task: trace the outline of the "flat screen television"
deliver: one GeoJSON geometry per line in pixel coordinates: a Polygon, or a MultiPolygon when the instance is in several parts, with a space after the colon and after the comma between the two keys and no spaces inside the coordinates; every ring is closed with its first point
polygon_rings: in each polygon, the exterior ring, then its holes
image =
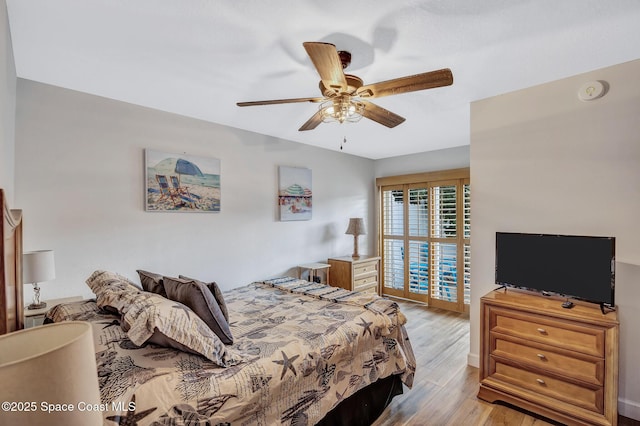
{"type": "Polygon", "coordinates": [[[523,288],[544,293],[553,293],[567,297],[614,307],[615,279],[615,237],[603,237],[496,232],[496,243],[495,282],[500,285],[523,288]]]}

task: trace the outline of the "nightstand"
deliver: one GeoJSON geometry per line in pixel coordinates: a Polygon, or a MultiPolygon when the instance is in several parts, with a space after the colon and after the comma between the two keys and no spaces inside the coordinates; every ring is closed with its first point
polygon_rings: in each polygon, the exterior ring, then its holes
{"type": "Polygon", "coordinates": [[[43,324],[44,318],[47,311],[52,308],[60,304],[74,302],[83,300],[82,296],[73,296],[71,297],[56,299],[47,300],[45,301],[47,305],[45,308],[29,310],[26,305],[24,308],[24,324],[25,328],[29,328],[39,326],[43,324]]]}
{"type": "Polygon", "coordinates": [[[379,262],[381,258],[377,256],[362,255],[356,258],[348,256],[333,258],[329,258],[327,262],[331,265],[332,273],[332,280],[330,284],[334,286],[357,292],[367,292],[379,294],[379,262]]]}

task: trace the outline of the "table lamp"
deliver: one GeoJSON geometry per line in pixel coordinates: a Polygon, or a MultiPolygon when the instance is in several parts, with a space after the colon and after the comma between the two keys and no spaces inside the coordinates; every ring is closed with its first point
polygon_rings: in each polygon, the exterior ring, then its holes
{"type": "Polygon", "coordinates": [[[354,236],[354,251],[351,258],[359,258],[358,247],[358,236],[366,234],[364,225],[363,218],[350,218],[348,227],[345,234],[352,235],[354,236]]]}
{"type": "Polygon", "coordinates": [[[34,284],[34,292],[33,303],[27,306],[28,309],[41,309],[46,307],[46,303],[40,301],[40,289],[38,283],[48,281],[55,279],[54,251],[50,250],[41,250],[29,252],[23,254],[23,284],[34,284]]]}
{"type": "Polygon", "coordinates": [[[0,425],[22,425],[37,426],[41,425],[90,426],[103,424],[102,413],[100,409],[100,395],[91,325],[87,322],[75,321],[66,321],[27,329],[0,336],[0,399],[3,403],[3,408],[0,412],[0,425]],[[12,402],[16,403],[15,411],[9,406],[12,402]]]}

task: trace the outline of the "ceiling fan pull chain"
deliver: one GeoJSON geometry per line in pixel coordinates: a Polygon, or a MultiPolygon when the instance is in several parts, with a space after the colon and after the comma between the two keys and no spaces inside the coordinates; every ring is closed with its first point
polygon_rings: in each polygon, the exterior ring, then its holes
{"type": "Polygon", "coordinates": [[[347,140],[346,141],[346,137],[347,136],[343,137],[343,141],[340,146],[340,150],[343,150],[343,144],[346,144],[347,140]]]}

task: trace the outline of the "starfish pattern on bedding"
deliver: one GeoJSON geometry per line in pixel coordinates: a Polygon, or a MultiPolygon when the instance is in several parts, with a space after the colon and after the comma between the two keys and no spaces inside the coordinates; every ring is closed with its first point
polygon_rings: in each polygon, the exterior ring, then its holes
{"type": "MultiPolygon", "coordinates": [[[[132,412],[128,412],[123,416],[119,415],[111,416],[106,417],[106,419],[114,422],[121,426],[137,426],[138,421],[142,419],[158,408],[154,407],[155,408],[148,409],[138,413],[137,414],[135,408],[132,412]]],[[[135,406],[135,395],[134,393],[129,404],[133,403],[134,408],[135,406]]]]}
{"type": "Polygon", "coordinates": [[[360,318],[361,322],[357,324],[363,327],[363,336],[366,335],[367,331],[370,335],[373,335],[372,331],[370,327],[373,323],[374,322],[368,322],[363,318],[362,317],[360,318]]]}
{"type": "Polygon", "coordinates": [[[281,380],[283,379],[288,369],[289,369],[293,372],[294,376],[298,376],[294,366],[293,365],[293,361],[297,359],[300,355],[296,355],[290,358],[282,351],[281,352],[283,359],[281,360],[273,360],[271,361],[275,363],[283,366],[282,374],[281,375],[281,380]]]}
{"type": "Polygon", "coordinates": [[[303,324],[310,323],[313,321],[309,318],[308,314],[305,318],[302,318],[298,320],[299,324],[303,324]]]}

